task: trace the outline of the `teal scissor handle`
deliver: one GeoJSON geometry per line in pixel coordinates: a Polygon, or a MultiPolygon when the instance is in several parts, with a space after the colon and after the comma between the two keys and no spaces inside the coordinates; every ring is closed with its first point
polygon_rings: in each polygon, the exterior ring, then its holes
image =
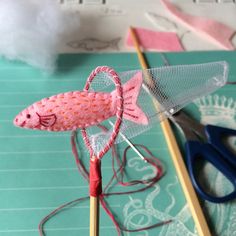
{"type": "Polygon", "coordinates": [[[186,149],[187,159],[187,166],[189,171],[190,177],[195,188],[198,193],[202,198],[211,202],[217,203],[221,203],[232,200],[236,198],[236,168],[225,159],[211,144],[207,143],[202,143],[198,141],[187,141],[185,145],[186,149]],[[208,161],[217,169],[233,184],[234,190],[234,191],[227,195],[218,197],[219,196],[213,196],[203,190],[196,177],[195,168],[194,168],[198,161],[201,161],[199,160],[204,160],[208,161]]]}

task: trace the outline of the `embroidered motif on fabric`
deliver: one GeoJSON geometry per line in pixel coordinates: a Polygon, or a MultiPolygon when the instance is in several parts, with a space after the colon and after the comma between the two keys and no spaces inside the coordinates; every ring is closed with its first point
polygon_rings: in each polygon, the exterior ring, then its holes
{"type": "Polygon", "coordinates": [[[36,113],[39,118],[39,124],[45,127],[51,127],[56,123],[57,117],[55,114],[45,115],[39,115],[36,111],[36,113]]]}

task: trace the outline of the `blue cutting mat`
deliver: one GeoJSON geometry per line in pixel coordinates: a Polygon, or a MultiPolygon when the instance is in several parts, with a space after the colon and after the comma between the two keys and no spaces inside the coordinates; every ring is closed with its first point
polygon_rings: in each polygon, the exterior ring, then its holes
{"type": "MultiPolygon", "coordinates": [[[[47,214],[59,205],[88,194],[88,185],[77,171],[71,150],[70,141],[70,133],[66,132],[58,133],[53,133],[25,130],[14,127],[12,121],[17,113],[35,101],[54,94],[83,88],[86,78],[95,67],[101,65],[108,65],[119,71],[123,71],[140,68],[136,54],[82,54],[78,55],[62,55],[58,60],[59,68],[54,75],[48,75],[22,63],[6,61],[2,59],[0,63],[0,168],[0,236],[38,236],[37,228],[39,221],[47,214]]],[[[124,233],[124,235],[197,235],[191,215],[188,208],[160,127],[158,124],[155,128],[135,138],[133,142],[146,145],[164,164],[166,172],[166,176],[151,189],[143,193],[109,198],[108,202],[120,222],[130,228],[144,227],[154,223],[168,219],[174,220],[171,224],[140,233],[124,233]]],[[[215,94],[199,100],[187,108],[197,118],[204,122],[219,124],[236,128],[236,103],[235,86],[227,85],[215,94]]],[[[56,216],[46,224],[47,235],[57,236],[68,235],[89,235],[89,201],[84,202],[64,211],[56,216]]],[[[220,236],[231,235],[236,232],[236,203],[214,204],[205,203],[205,212],[209,219],[209,223],[213,233],[220,236]]],[[[221,60],[227,60],[230,65],[230,71],[229,80],[236,80],[235,52],[200,52],[192,53],[166,54],[171,64],[190,64],[221,60]]],[[[153,169],[143,163],[131,150],[128,162],[130,175],[149,176],[153,175],[153,169]]],[[[116,231],[111,221],[101,208],[100,235],[116,235],[116,231]]],[[[109,153],[102,161],[104,183],[108,180],[112,172],[109,153]]],[[[159,66],[163,64],[159,55],[151,52],[147,57],[151,67],[159,66]]],[[[208,171],[212,171],[211,178],[215,179],[216,187],[221,189],[228,188],[222,185],[221,176],[209,168],[208,171]]],[[[123,144],[119,148],[121,152],[126,145],[123,144]]],[[[236,147],[236,140],[231,141],[236,147]]],[[[122,190],[119,186],[115,188],[122,190]]]]}

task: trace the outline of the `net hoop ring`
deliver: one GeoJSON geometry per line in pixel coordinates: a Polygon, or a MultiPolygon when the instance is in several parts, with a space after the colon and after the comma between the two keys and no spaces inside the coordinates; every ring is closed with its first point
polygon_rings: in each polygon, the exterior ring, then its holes
{"type": "Polygon", "coordinates": [[[114,124],[113,130],[109,139],[107,143],[104,147],[99,153],[95,155],[94,151],[88,137],[87,133],[86,128],[81,129],[81,131],[85,144],[87,147],[90,153],[90,158],[94,158],[95,157],[99,159],[101,159],[106,153],[114,143],[116,138],[118,135],[122,121],[123,113],[123,91],[120,79],[118,75],[115,70],[107,66],[100,66],[93,70],[88,78],[84,88],[84,91],[89,91],[91,83],[98,73],[106,73],[110,75],[116,87],[117,99],[116,103],[117,105],[116,117],[117,117],[116,121],[114,124]]]}

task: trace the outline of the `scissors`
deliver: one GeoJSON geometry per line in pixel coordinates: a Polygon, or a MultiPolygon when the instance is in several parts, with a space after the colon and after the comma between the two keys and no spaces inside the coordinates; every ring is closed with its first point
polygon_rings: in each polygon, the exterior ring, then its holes
{"type": "Polygon", "coordinates": [[[221,203],[232,200],[236,198],[236,155],[223,143],[223,139],[229,136],[236,136],[236,130],[221,127],[212,125],[203,125],[193,119],[184,112],[183,111],[179,111],[171,117],[170,116],[171,120],[181,128],[185,136],[186,140],[185,144],[186,156],[186,162],[190,177],[192,181],[193,185],[198,193],[202,198],[211,202],[217,203],[221,203]],[[200,184],[196,175],[196,164],[201,160],[208,161],[228,179],[232,183],[234,190],[224,196],[213,196],[204,190],[200,184]]]}

